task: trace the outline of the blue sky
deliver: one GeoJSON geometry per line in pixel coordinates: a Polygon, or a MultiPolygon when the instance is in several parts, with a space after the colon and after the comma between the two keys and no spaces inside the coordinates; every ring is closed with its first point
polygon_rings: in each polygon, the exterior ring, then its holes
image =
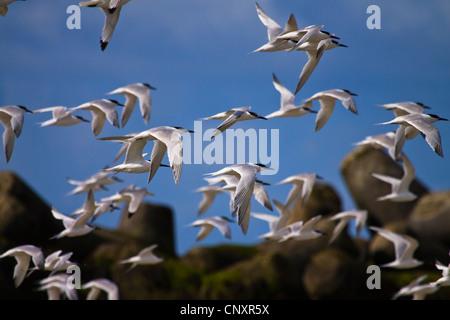
{"type": "MultiPolygon", "coordinates": [[[[193,130],[195,120],[235,107],[252,106],[252,111],[266,115],[279,108],[279,95],[272,85],[272,72],[290,90],[294,90],[307,56],[302,52],[250,53],[267,41],[266,29],[258,19],[254,0],[132,1],[123,8],[120,19],[108,48],[102,53],[99,42],[104,16],[98,8],[81,8],[81,30],[68,30],[66,7],[78,3],[71,0],[31,0],[10,5],[8,15],[0,18],[0,105],[17,104],[33,109],[61,105],[72,107],[94,99],[113,97],[123,102],[123,96],[107,96],[107,92],[130,83],[147,82],[158,89],[152,93],[152,112],[149,126],[145,125],[137,107],[124,129],[117,129],[106,123],[99,137],[137,132],[161,125],[181,126],[193,130]]],[[[293,12],[300,27],[323,23],[324,29],[339,36],[349,48],[337,48],[326,52],[311,77],[296,97],[297,105],[316,92],[337,88],[349,89],[359,95],[355,100],[360,115],[351,114],[338,103],[332,116],[322,130],[314,133],[314,116],[242,122],[232,128],[279,129],[279,169],[276,175],[260,177],[265,181],[274,184],[293,174],[311,172],[318,173],[337,190],[346,211],[355,208],[339,171],[340,162],[353,148],[354,143],[368,136],[394,130],[395,126],[378,126],[374,124],[393,119],[393,114],[375,105],[403,101],[420,101],[431,107],[433,113],[449,119],[450,79],[448,53],[450,49],[450,3],[442,1],[366,1],[356,0],[290,1],[258,0],[259,4],[268,15],[282,26],[293,12]],[[366,25],[368,5],[378,5],[381,10],[381,29],[369,30],[366,25]]],[[[87,122],[71,127],[39,127],[38,123],[48,119],[50,114],[26,114],[23,133],[16,141],[11,161],[7,164],[2,152],[0,170],[15,171],[48,203],[67,215],[82,205],[85,195],[67,196],[73,186],[66,181],[66,177],[83,180],[111,163],[119,148],[117,144],[96,140],[87,122]]],[[[177,252],[182,254],[194,246],[224,243],[254,244],[261,240],[257,237],[268,230],[265,222],[252,218],[247,235],[243,235],[237,224],[232,225],[232,240],[225,240],[216,230],[202,242],[195,243],[197,229],[184,227],[197,218],[197,207],[203,197],[195,189],[206,184],[203,174],[221,169],[224,165],[203,164],[184,164],[179,185],[175,186],[170,170],[161,169],[149,185],[146,175],[117,174],[125,181],[95,195],[99,200],[132,183],[156,193],[146,200],[166,205],[174,209],[177,252]]],[[[421,137],[407,142],[404,149],[415,167],[418,178],[433,192],[450,188],[450,166],[448,151],[449,123],[436,124],[441,133],[445,158],[438,157],[421,137]]],[[[227,195],[220,195],[205,216],[220,215],[230,216],[227,195]]],[[[285,200],[290,186],[273,185],[266,188],[271,199],[285,200]]],[[[119,211],[99,218],[100,226],[115,227],[119,218],[119,211]]],[[[216,127],[219,121],[203,121],[203,130],[216,127]]],[[[254,200],[253,211],[270,213],[254,200]]],[[[77,113],[90,119],[90,112],[77,113]]],[[[145,152],[151,152],[151,142],[145,152]]],[[[205,140],[202,149],[210,143],[205,140]]]]}

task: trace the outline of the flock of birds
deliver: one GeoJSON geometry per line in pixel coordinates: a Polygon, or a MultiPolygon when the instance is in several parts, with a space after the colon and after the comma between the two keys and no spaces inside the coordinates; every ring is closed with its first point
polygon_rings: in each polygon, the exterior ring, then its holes
{"type": "MultiPolygon", "coordinates": [[[[252,217],[266,221],[270,230],[260,237],[280,242],[291,240],[306,241],[325,235],[315,225],[324,218],[319,214],[307,221],[299,221],[288,224],[292,214],[292,207],[299,200],[303,206],[310,196],[315,182],[322,177],[312,173],[302,173],[285,178],[278,184],[292,184],[291,189],[284,203],[272,200],[278,215],[252,212],[251,203],[253,197],[268,210],[273,211],[272,203],[264,187],[268,184],[256,178],[259,172],[272,169],[260,163],[239,163],[208,174],[205,179],[209,184],[196,190],[204,195],[196,215],[201,216],[207,212],[218,194],[228,193],[230,198],[229,206],[233,218],[217,216],[196,219],[190,226],[200,227],[196,241],[201,241],[216,228],[227,238],[231,239],[230,223],[236,221],[245,235],[252,217]]],[[[76,187],[70,194],[87,194],[84,205],[70,215],[61,214],[56,208],[51,208],[54,219],[61,220],[65,229],[51,238],[79,237],[95,230],[93,222],[101,215],[116,209],[121,202],[127,203],[129,219],[135,213],[145,197],[154,195],[146,189],[131,185],[96,203],[94,193],[100,190],[106,190],[106,186],[121,181],[114,175],[120,172],[134,174],[148,173],[148,184],[161,166],[171,168],[175,184],[179,182],[181,176],[183,151],[182,135],[193,132],[181,127],[161,126],[135,133],[119,136],[98,138],[98,140],[116,142],[122,145],[114,161],[125,155],[124,163],[111,167],[107,167],[83,181],[67,180],[76,187]],[[155,142],[149,160],[145,159],[144,149],[149,141],[155,142]],[[169,164],[162,164],[166,152],[169,164]]],[[[283,86],[274,73],[272,83],[280,95],[280,108],[265,117],[251,111],[251,106],[234,108],[202,119],[222,121],[210,139],[216,137],[239,121],[288,117],[301,117],[308,114],[317,114],[315,131],[322,129],[332,114],[337,101],[354,114],[359,114],[353,97],[358,95],[348,90],[334,89],[319,92],[308,98],[299,107],[294,104],[295,97],[314,71],[325,51],[338,47],[347,47],[339,42],[340,38],[324,30],[322,25],[314,25],[299,29],[292,13],[283,29],[263,11],[256,2],[257,15],[267,29],[268,41],[253,52],[301,51],[306,52],[308,59],[300,75],[298,84],[294,93],[283,86]],[[320,111],[313,111],[313,100],[319,100],[320,111]]],[[[91,122],[93,135],[98,137],[107,119],[113,127],[124,128],[138,101],[143,119],[147,125],[150,121],[151,107],[150,90],[157,90],[147,83],[134,83],[109,92],[110,95],[124,95],[126,99],[124,104],[112,99],[97,99],[72,108],[60,106],[31,110],[23,106],[9,105],[0,107],[0,121],[4,127],[3,142],[7,163],[11,158],[15,141],[21,134],[25,114],[52,112],[52,117],[40,126],[70,126],[85,122],[91,122]],[[76,113],[88,110],[92,116],[92,121],[76,113]],[[116,106],[123,107],[120,121],[116,106]]],[[[441,138],[435,122],[446,119],[425,112],[428,107],[418,102],[398,102],[380,106],[394,113],[395,118],[381,125],[397,125],[397,131],[368,137],[355,145],[369,144],[386,150],[393,160],[402,164],[404,173],[401,179],[373,172],[375,178],[391,185],[391,194],[380,197],[378,201],[412,201],[417,197],[408,189],[415,176],[414,166],[402,150],[407,140],[413,139],[420,133],[429,145],[439,156],[443,157],[441,138]]],[[[37,270],[51,272],[39,284],[39,290],[47,290],[49,299],[77,299],[77,290],[67,285],[68,274],[60,272],[77,263],[69,260],[73,252],[64,254],[59,250],[45,257],[41,249],[29,244],[10,249],[1,255],[0,259],[13,256],[17,261],[13,276],[17,288],[28,275],[37,270]]],[[[423,263],[413,257],[419,242],[410,236],[397,234],[374,226],[367,227],[392,242],[395,248],[395,260],[382,266],[402,269],[418,267],[423,263]]],[[[80,3],[80,6],[99,7],[106,15],[100,49],[105,50],[111,38],[122,8],[129,0],[93,0],[80,3]]],[[[436,261],[436,268],[442,271],[442,278],[432,283],[422,284],[423,276],[396,293],[395,298],[404,295],[412,295],[418,299],[450,284],[449,266],[436,261]]],[[[328,243],[333,242],[346,227],[350,220],[354,220],[358,237],[366,225],[368,210],[351,210],[338,213],[328,219],[337,223],[328,243]]],[[[107,291],[109,299],[119,299],[118,288],[111,280],[101,278],[90,281],[83,285],[83,289],[90,289],[87,299],[97,299],[101,290],[107,291]]],[[[120,262],[131,264],[130,270],[138,265],[159,263],[164,260],[153,253],[157,243],[144,249],[135,256],[120,262]]],[[[0,0],[0,14],[6,15],[7,7],[14,0],[0,0]]]]}

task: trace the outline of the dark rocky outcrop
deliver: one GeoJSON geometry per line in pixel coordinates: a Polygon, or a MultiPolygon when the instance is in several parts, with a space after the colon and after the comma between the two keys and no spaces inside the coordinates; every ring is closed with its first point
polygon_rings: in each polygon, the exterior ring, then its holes
{"type": "MultiPolygon", "coordinates": [[[[402,168],[379,149],[363,147],[354,150],[342,163],[342,175],[358,207],[369,211],[369,223],[392,231],[417,237],[420,245],[414,256],[424,261],[423,266],[410,270],[398,270],[383,268],[381,272],[381,289],[369,289],[366,282],[368,278],[367,266],[380,265],[393,259],[394,252],[392,243],[376,234],[368,239],[363,238],[355,239],[345,231],[330,245],[329,240],[336,223],[328,219],[342,210],[340,197],[331,185],[319,182],[315,185],[309,200],[302,206],[300,201],[294,204],[290,222],[307,220],[319,214],[323,217],[316,227],[326,235],[313,240],[303,241],[290,240],[283,242],[264,240],[253,246],[235,245],[197,246],[181,256],[176,254],[173,212],[168,206],[145,202],[131,218],[125,208],[119,226],[114,230],[98,229],[85,236],[50,240],[51,237],[62,230],[61,222],[53,219],[50,207],[14,173],[0,171],[0,253],[18,245],[29,243],[40,246],[46,255],[58,249],[74,253],[72,258],[81,268],[83,282],[104,276],[118,284],[121,300],[173,299],[241,299],[315,300],[336,299],[390,299],[397,290],[419,276],[429,274],[428,281],[436,280],[441,275],[434,265],[436,259],[445,264],[449,263],[450,231],[450,191],[431,193],[417,180],[411,188],[420,197],[415,201],[407,203],[378,202],[375,198],[389,192],[388,185],[370,176],[371,171],[400,177],[402,168]],[[136,254],[144,248],[155,243],[159,245],[153,252],[164,259],[162,263],[131,268],[120,261],[136,254]]],[[[0,299],[48,299],[45,292],[36,291],[37,281],[47,275],[40,271],[35,272],[15,289],[12,278],[15,261],[11,258],[0,259],[0,299]]],[[[450,299],[450,288],[446,287],[426,298],[431,299],[450,299]]],[[[86,292],[80,290],[80,297],[85,298],[86,292]]]]}
{"type": "Polygon", "coordinates": [[[17,245],[30,242],[36,243],[36,245],[46,242],[49,238],[57,233],[61,230],[61,224],[52,217],[49,206],[25,183],[16,175],[10,172],[0,172],[0,242],[7,242],[10,244],[17,245]]]}
{"type": "Polygon", "coordinates": [[[339,249],[330,247],[322,250],[313,255],[303,274],[303,282],[309,298],[316,300],[325,300],[336,299],[340,300],[349,299],[355,299],[356,296],[360,299],[367,299],[374,297],[373,293],[367,288],[366,283],[367,276],[364,264],[348,254],[344,251],[339,249]]]}
{"type": "Polygon", "coordinates": [[[426,238],[441,242],[450,248],[450,191],[442,191],[424,195],[418,202],[411,214],[408,224],[412,231],[420,237],[426,238]]]}
{"type": "Polygon", "coordinates": [[[166,253],[175,256],[176,250],[174,240],[175,239],[173,217],[172,211],[169,207],[147,203],[143,203],[133,215],[129,216],[124,212],[118,227],[117,231],[123,234],[146,243],[157,243],[160,250],[162,250],[166,253]]]}

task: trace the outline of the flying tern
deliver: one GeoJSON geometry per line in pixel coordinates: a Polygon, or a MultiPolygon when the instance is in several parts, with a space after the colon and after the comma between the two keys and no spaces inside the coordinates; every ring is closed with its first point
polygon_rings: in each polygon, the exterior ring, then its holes
{"type": "Polygon", "coordinates": [[[396,118],[397,117],[413,113],[424,113],[425,109],[432,109],[428,106],[427,106],[420,102],[416,102],[406,101],[405,102],[401,102],[385,104],[379,105],[379,106],[384,108],[384,109],[393,111],[393,112],[396,118]]]}
{"type": "MultiPolygon", "coordinates": [[[[260,181],[262,180],[255,179],[253,194],[254,198],[262,205],[271,211],[273,211],[273,208],[270,199],[266,190],[265,191],[264,185],[268,185],[270,184],[260,181]]],[[[234,197],[237,186],[239,180],[234,176],[230,176],[235,179],[232,181],[228,181],[227,185],[222,186],[222,191],[229,191],[231,199],[230,206],[232,209],[233,201],[234,197]]]]}
{"type": "Polygon", "coordinates": [[[15,105],[8,105],[0,107],[0,122],[4,128],[3,139],[4,150],[6,157],[6,161],[9,162],[12,154],[15,142],[15,138],[20,136],[22,131],[24,120],[24,112],[31,113],[34,112],[23,106],[15,105]]]}
{"type": "MultiPolygon", "coordinates": [[[[50,271],[49,276],[53,276],[57,272],[61,271],[65,271],[70,265],[76,265],[70,259],[73,253],[69,252],[62,255],[62,250],[58,250],[45,257],[44,266],[42,270],[46,271],[50,271]]],[[[37,266],[29,268],[29,272],[27,275],[27,277],[31,275],[34,271],[41,269],[37,266]]]]}
{"type": "Polygon", "coordinates": [[[313,187],[317,179],[322,179],[322,177],[316,174],[312,173],[303,173],[288,177],[278,183],[279,184],[291,184],[293,185],[289,193],[285,203],[286,207],[291,207],[300,196],[302,207],[309,198],[312,192],[313,187]]]}
{"type": "Polygon", "coordinates": [[[395,251],[395,259],[391,262],[380,265],[383,267],[388,267],[398,269],[405,269],[414,268],[419,266],[423,264],[423,262],[418,260],[413,257],[414,253],[419,245],[418,241],[412,237],[407,235],[402,235],[374,226],[370,226],[369,228],[393,243],[395,251]]]}
{"type": "Polygon", "coordinates": [[[94,174],[82,181],[68,178],[67,177],[67,181],[71,184],[77,186],[69,194],[71,195],[84,193],[88,193],[89,191],[96,192],[102,190],[108,191],[107,190],[106,186],[119,182],[122,182],[122,180],[116,177],[111,177],[111,173],[102,171],[94,174]]]}
{"type": "Polygon", "coordinates": [[[304,28],[300,29],[294,31],[286,32],[277,36],[277,39],[281,39],[287,41],[296,42],[295,45],[290,48],[289,51],[310,49],[318,45],[321,41],[330,39],[333,40],[340,40],[340,38],[328,32],[323,30],[324,25],[311,25],[304,28]]]}
{"type": "Polygon", "coordinates": [[[92,217],[91,223],[95,221],[97,219],[102,215],[111,211],[119,209],[120,208],[115,205],[113,200],[105,199],[101,200],[99,201],[101,202],[96,202],[96,208],[93,216],[92,217]]]}
{"type": "Polygon", "coordinates": [[[450,286],[450,264],[446,265],[445,265],[438,261],[436,261],[435,266],[436,268],[442,272],[442,276],[434,282],[435,285],[440,286],[450,286]]]}
{"type": "Polygon", "coordinates": [[[280,240],[281,238],[289,233],[289,230],[285,228],[287,226],[287,222],[290,218],[292,214],[291,210],[280,202],[274,198],[274,205],[279,214],[278,216],[273,215],[269,214],[252,212],[251,215],[256,218],[263,220],[267,222],[269,226],[269,232],[266,233],[260,236],[260,238],[276,240],[280,240]]]}
{"type": "MultiPolygon", "coordinates": [[[[193,131],[180,127],[160,126],[162,127],[157,127],[135,134],[125,136],[121,136],[101,138],[99,140],[121,141],[122,142],[129,143],[141,139],[144,141],[154,141],[154,146],[151,154],[150,163],[149,177],[147,182],[149,183],[152,179],[161,165],[162,160],[167,150],[170,167],[172,168],[173,176],[177,185],[181,176],[183,150],[182,137],[183,134],[188,132],[193,133],[193,131]]],[[[142,153],[141,150],[138,154],[134,153],[135,157],[141,162],[142,153]]],[[[141,145],[139,145],[139,151],[140,149],[141,145]]]]}
{"type": "Polygon", "coordinates": [[[316,239],[326,234],[321,231],[314,228],[319,221],[322,217],[321,215],[317,215],[305,222],[301,221],[298,221],[290,224],[285,227],[289,232],[281,237],[279,242],[283,242],[292,239],[298,241],[302,241],[316,239]]]}
{"type": "MultiPolygon", "coordinates": [[[[406,131],[410,126],[412,130],[416,130],[422,134],[428,144],[439,156],[443,157],[443,154],[441,138],[439,130],[432,124],[440,120],[447,121],[449,120],[433,114],[419,113],[413,113],[394,118],[393,120],[386,122],[380,123],[381,125],[390,124],[397,124],[399,126],[396,132],[395,143],[395,157],[398,159],[406,140],[406,131]]],[[[415,136],[410,130],[409,134],[415,136]]]]}
{"type": "Polygon", "coordinates": [[[86,298],[88,300],[94,300],[98,299],[99,295],[103,290],[107,295],[107,300],[119,300],[119,289],[117,285],[112,281],[108,279],[104,278],[99,278],[90,281],[82,285],[82,289],[89,290],[89,292],[86,298]]]}
{"type": "Polygon", "coordinates": [[[428,275],[422,275],[415,279],[395,293],[391,300],[395,300],[402,296],[413,296],[412,300],[425,300],[426,296],[434,293],[440,288],[434,283],[428,283],[422,284],[422,282],[428,275]]]}
{"type": "Polygon", "coordinates": [[[315,131],[319,131],[326,123],[330,117],[334,110],[335,104],[337,100],[340,100],[343,106],[347,109],[353,113],[357,115],[358,113],[355,102],[352,96],[357,96],[357,94],[353,93],[348,90],[342,89],[332,89],[316,93],[316,94],[305,100],[303,107],[311,108],[314,100],[319,100],[320,105],[320,109],[316,117],[316,122],[315,131]]]}
{"type": "Polygon", "coordinates": [[[202,240],[211,233],[214,228],[217,228],[224,237],[231,240],[231,231],[228,223],[235,222],[226,217],[220,216],[214,216],[212,217],[208,217],[196,220],[190,224],[190,226],[197,227],[201,227],[197,235],[196,240],[198,242],[202,240]]]}
{"type": "MultiPolygon", "coordinates": [[[[126,147],[126,154],[124,162],[121,164],[103,169],[104,172],[112,172],[119,173],[117,172],[134,173],[143,173],[150,172],[151,168],[151,160],[145,160],[144,157],[143,150],[146,145],[148,140],[144,138],[136,139],[131,138],[128,140],[123,142],[126,147]]],[[[101,138],[97,140],[106,140],[101,138]]]]}
{"type": "Polygon", "coordinates": [[[164,261],[164,259],[154,254],[153,251],[158,247],[157,243],[147,247],[143,249],[136,255],[121,261],[122,264],[126,264],[131,263],[131,267],[127,270],[129,271],[139,265],[152,265],[160,263],[164,261]]]}
{"type": "Polygon", "coordinates": [[[39,268],[40,270],[44,270],[45,258],[42,249],[33,245],[22,245],[8,250],[1,255],[0,254],[0,259],[7,257],[14,257],[16,261],[16,265],[14,269],[13,277],[15,286],[18,287],[21,285],[25,277],[30,266],[31,261],[33,262],[34,266],[39,268]]]}
{"type": "Polygon", "coordinates": [[[55,106],[53,107],[43,108],[32,111],[35,113],[52,112],[52,119],[50,119],[39,124],[41,127],[50,126],[72,126],[82,122],[90,122],[90,121],[80,116],[71,114],[73,111],[64,106],[55,106]]]}
{"type": "Polygon", "coordinates": [[[93,118],[92,119],[91,127],[94,134],[96,137],[100,133],[104,126],[105,120],[107,119],[109,123],[115,127],[120,128],[117,110],[114,108],[117,106],[124,106],[116,100],[108,99],[98,99],[80,105],[69,110],[72,112],[76,110],[86,110],[91,112],[93,118]]]}
{"type": "Polygon", "coordinates": [[[295,50],[305,51],[308,57],[308,61],[304,66],[299,77],[299,80],[294,94],[297,95],[297,94],[308,80],[320,61],[325,51],[330,50],[337,47],[347,47],[347,46],[331,38],[330,38],[319,41],[319,43],[311,43],[308,41],[304,43],[295,50]]]}
{"type": "Polygon", "coordinates": [[[269,52],[290,50],[295,44],[295,43],[288,42],[282,39],[278,39],[278,35],[279,36],[285,33],[293,31],[298,30],[297,22],[293,14],[291,14],[283,30],[280,25],[267,15],[261,8],[257,2],[256,7],[258,17],[263,24],[267,29],[268,42],[252,52],[269,52]]]}
{"type": "Polygon", "coordinates": [[[376,173],[371,173],[374,177],[391,185],[391,193],[384,196],[378,198],[379,202],[380,201],[388,200],[396,202],[404,202],[411,201],[417,198],[417,195],[413,194],[409,189],[411,184],[415,177],[415,170],[411,162],[407,156],[403,152],[401,156],[403,171],[403,175],[401,179],[380,174],[376,173]]]}
{"type": "Polygon", "coordinates": [[[116,89],[108,93],[109,95],[118,94],[122,94],[126,96],[126,100],[122,114],[121,119],[121,127],[124,127],[128,121],[133,111],[136,104],[137,100],[139,100],[140,111],[145,122],[147,124],[149,123],[151,111],[151,101],[150,90],[156,90],[156,88],[147,83],[134,83],[129,85],[116,89]]]}
{"type": "Polygon", "coordinates": [[[395,139],[396,133],[394,132],[386,132],[388,133],[378,135],[370,136],[368,136],[364,139],[354,144],[358,146],[367,145],[375,146],[374,147],[383,149],[384,148],[388,150],[388,153],[391,158],[395,161],[394,149],[395,145],[395,139]]]}
{"type": "Polygon", "coordinates": [[[130,217],[136,212],[146,196],[154,196],[153,192],[150,192],[145,188],[136,187],[134,184],[120,190],[112,196],[100,199],[102,202],[107,201],[112,201],[113,204],[116,205],[122,202],[128,203],[128,217],[130,217]]]}
{"type": "MultiPolygon", "coordinates": [[[[407,101],[405,102],[401,102],[385,104],[379,106],[384,108],[384,109],[392,111],[396,117],[405,116],[403,115],[419,113],[424,113],[426,109],[432,109],[428,106],[427,106],[420,102],[413,102],[407,101]]],[[[416,129],[412,126],[408,126],[405,130],[405,138],[409,140],[413,139],[418,135],[420,131],[416,129]]],[[[402,130],[399,126],[398,130],[402,130]]]]}
{"type": "Polygon", "coordinates": [[[281,83],[278,79],[274,73],[273,76],[273,83],[275,88],[280,94],[280,105],[281,105],[280,109],[264,117],[268,119],[280,117],[300,117],[306,115],[310,113],[318,113],[308,108],[299,106],[295,106],[294,102],[295,98],[294,94],[281,84],[281,83]]]}
{"type": "Polygon", "coordinates": [[[70,300],[78,300],[78,295],[75,286],[69,286],[70,280],[68,274],[62,273],[64,274],[59,274],[47,277],[38,282],[40,285],[37,290],[42,291],[47,291],[48,300],[60,300],[64,297],[70,300]]]}
{"type": "Polygon", "coordinates": [[[119,19],[121,10],[124,5],[132,0],[92,0],[90,1],[84,1],[79,3],[79,7],[97,7],[101,9],[105,16],[105,21],[100,42],[101,46],[101,50],[104,51],[108,45],[112,37],[114,31],[119,19]]]}
{"type": "Polygon", "coordinates": [[[251,203],[251,198],[254,191],[256,174],[265,169],[273,169],[261,164],[245,163],[243,164],[237,164],[226,167],[218,171],[208,174],[212,176],[233,175],[239,179],[234,194],[231,207],[232,207],[233,216],[237,216],[238,222],[244,234],[246,234],[248,229],[250,217],[251,203]]]}
{"type": "Polygon", "coordinates": [[[252,52],[292,51],[293,50],[306,52],[308,56],[308,61],[304,66],[300,75],[298,84],[294,94],[297,94],[307,81],[318,64],[325,51],[338,47],[348,47],[336,40],[340,38],[326,31],[322,30],[323,25],[313,25],[299,30],[297,23],[293,14],[291,14],[284,30],[262,10],[260,6],[256,2],[256,8],[258,16],[262,23],[266,26],[268,34],[268,42],[252,52]]]}
{"type": "Polygon", "coordinates": [[[348,224],[350,220],[355,220],[356,231],[356,235],[358,238],[367,222],[368,212],[367,210],[351,210],[347,211],[340,212],[332,216],[329,220],[334,221],[338,221],[333,231],[333,233],[328,243],[334,242],[336,238],[340,235],[343,230],[348,224]]]}
{"type": "Polygon", "coordinates": [[[61,213],[54,208],[52,208],[51,210],[54,218],[63,222],[65,229],[51,238],[52,239],[57,239],[65,237],[76,237],[85,235],[91,232],[96,228],[88,224],[89,219],[94,215],[89,213],[83,214],[76,218],[69,217],[61,213]]]}
{"type": "Polygon", "coordinates": [[[211,139],[217,136],[237,122],[240,121],[259,119],[269,120],[268,119],[255,113],[249,110],[252,108],[249,106],[244,107],[240,107],[234,108],[218,114],[208,117],[201,119],[204,120],[224,120],[217,128],[213,134],[211,139]]]}
{"type": "Polygon", "coordinates": [[[214,201],[215,198],[217,194],[223,193],[224,191],[221,186],[216,186],[210,185],[208,186],[204,186],[197,189],[196,188],[196,192],[202,193],[203,195],[202,201],[200,203],[198,209],[197,215],[200,216],[204,214],[210,207],[214,201]]]}

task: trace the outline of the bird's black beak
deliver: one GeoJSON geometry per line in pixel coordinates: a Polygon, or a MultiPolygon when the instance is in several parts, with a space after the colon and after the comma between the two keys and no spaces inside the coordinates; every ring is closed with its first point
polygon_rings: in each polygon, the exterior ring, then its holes
{"type": "Polygon", "coordinates": [[[304,109],[311,113],[318,113],[318,112],[309,108],[305,108],[307,107],[303,108],[304,109]]]}
{"type": "Polygon", "coordinates": [[[90,123],[90,120],[84,118],[79,116],[76,116],[78,119],[84,122],[90,123]]]}
{"type": "Polygon", "coordinates": [[[266,120],[269,120],[267,118],[262,116],[258,116],[258,118],[266,120]]]}
{"type": "Polygon", "coordinates": [[[342,44],[338,44],[338,46],[343,47],[349,47],[346,45],[342,44]]]}
{"type": "Polygon", "coordinates": [[[258,179],[255,179],[255,182],[257,182],[263,185],[270,185],[272,184],[268,183],[262,181],[258,179]]]}
{"type": "Polygon", "coordinates": [[[116,100],[110,99],[106,99],[108,100],[113,103],[114,103],[119,106],[123,106],[125,105],[121,103],[116,100]]]}
{"type": "Polygon", "coordinates": [[[18,106],[26,112],[31,113],[35,113],[24,106],[20,106],[22,105],[18,106]]]}

